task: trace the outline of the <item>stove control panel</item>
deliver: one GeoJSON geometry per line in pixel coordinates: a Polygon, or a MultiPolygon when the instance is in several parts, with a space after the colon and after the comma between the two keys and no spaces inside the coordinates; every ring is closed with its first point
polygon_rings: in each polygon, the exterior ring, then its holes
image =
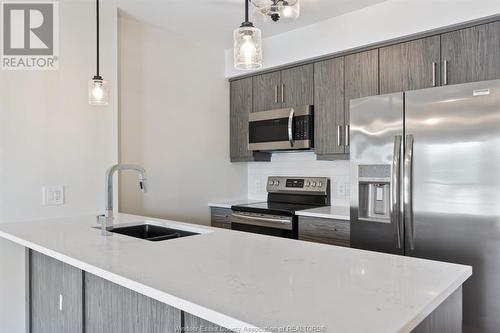
{"type": "Polygon", "coordinates": [[[324,193],[328,193],[329,189],[329,178],[323,177],[285,177],[273,176],[268,178],[267,187],[267,192],[272,193],[283,193],[304,192],[313,194],[324,193]]]}

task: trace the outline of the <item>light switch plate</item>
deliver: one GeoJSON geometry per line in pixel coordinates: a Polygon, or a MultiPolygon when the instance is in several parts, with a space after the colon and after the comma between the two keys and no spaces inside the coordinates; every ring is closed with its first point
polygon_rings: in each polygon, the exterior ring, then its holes
{"type": "Polygon", "coordinates": [[[47,206],[62,205],[64,204],[64,186],[60,185],[61,186],[47,186],[43,187],[43,204],[47,206]]]}

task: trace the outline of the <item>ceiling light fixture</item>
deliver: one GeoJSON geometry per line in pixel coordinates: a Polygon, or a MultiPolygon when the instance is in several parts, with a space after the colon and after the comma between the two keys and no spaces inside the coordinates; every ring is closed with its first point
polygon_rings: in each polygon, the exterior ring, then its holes
{"type": "Polygon", "coordinates": [[[262,44],[261,32],[258,28],[254,27],[253,23],[249,21],[249,0],[245,0],[245,20],[238,29],[234,30],[234,68],[242,70],[247,70],[258,69],[262,67],[262,44]]]}
{"type": "Polygon", "coordinates": [[[299,0],[251,0],[255,8],[256,17],[260,18],[267,22],[285,22],[297,19],[300,15],[300,4],[299,0]]]}
{"type": "Polygon", "coordinates": [[[97,49],[96,74],[92,79],[88,81],[88,101],[90,105],[103,106],[108,104],[109,91],[108,82],[104,80],[100,75],[99,70],[99,59],[100,55],[99,42],[100,44],[99,35],[99,0],[96,0],[96,18],[97,44],[96,51],[97,49]]]}

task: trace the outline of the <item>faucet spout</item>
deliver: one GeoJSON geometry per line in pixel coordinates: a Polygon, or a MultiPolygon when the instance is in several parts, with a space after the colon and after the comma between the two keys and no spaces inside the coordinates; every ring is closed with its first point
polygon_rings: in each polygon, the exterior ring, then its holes
{"type": "Polygon", "coordinates": [[[113,180],[114,174],[119,171],[126,170],[130,170],[138,172],[139,176],[139,188],[141,192],[146,192],[146,173],[145,169],[141,166],[137,165],[125,164],[116,164],[108,169],[106,172],[105,179],[106,186],[105,191],[105,215],[104,220],[102,224],[102,231],[103,235],[107,235],[107,227],[112,225],[114,217],[113,210],[113,188],[114,190],[113,180]]]}

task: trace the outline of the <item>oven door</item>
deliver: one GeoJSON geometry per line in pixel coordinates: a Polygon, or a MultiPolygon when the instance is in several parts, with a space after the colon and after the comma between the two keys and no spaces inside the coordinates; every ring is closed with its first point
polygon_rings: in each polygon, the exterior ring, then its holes
{"type": "Polygon", "coordinates": [[[292,216],[285,216],[261,214],[235,211],[231,216],[231,229],[234,230],[242,231],[279,237],[288,238],[294,238],[293,225],[294,221],[292,216]]]}
{"type": "Polygon", "coordinates": [[[249,118],[249,150],[256,151],[282,150],[305,149],[313,148],[313,133],[314,129],[313,118],[313,107],[308,105],[300,107],[250,113],[249,118]]]}

